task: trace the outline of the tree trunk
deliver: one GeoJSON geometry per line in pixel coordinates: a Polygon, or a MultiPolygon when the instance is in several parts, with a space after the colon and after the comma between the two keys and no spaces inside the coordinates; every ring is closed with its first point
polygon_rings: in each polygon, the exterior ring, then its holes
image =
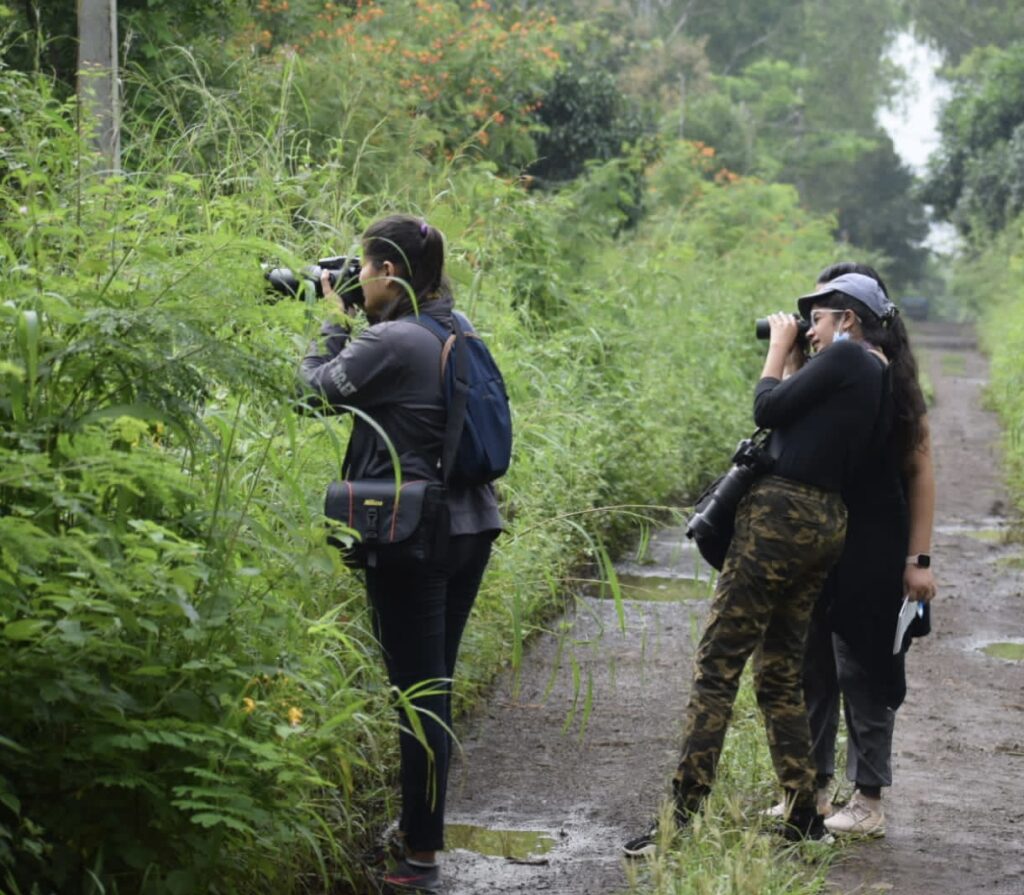
{"type": "Polygon", "coordinates": [[[105,167],[111,174],[120,171],[120,125],[119,78],[117,52],[117,0],[77,0],[79,45],[78,70],[79,125],[82,132],[90,135],[93,143],[105,162],[105,167]]]}

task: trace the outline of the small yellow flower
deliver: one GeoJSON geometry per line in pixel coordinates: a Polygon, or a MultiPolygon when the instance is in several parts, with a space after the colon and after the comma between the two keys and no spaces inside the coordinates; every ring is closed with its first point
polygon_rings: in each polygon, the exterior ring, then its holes
{"type": "Polygon", "coordinates": [[[246,714],[250,714],[254,711],[256,707],[256,703],[253,699],[249,697],[245,697],[242,701],[243,705],[243,710],[246,714]]]}
{"type": "Polygon", "coordinates": [[[288,719],[291,726],[296,728],[301,722],[303,717],[303,713],[301,709],[293,706],[288,709],[288,719]]]}

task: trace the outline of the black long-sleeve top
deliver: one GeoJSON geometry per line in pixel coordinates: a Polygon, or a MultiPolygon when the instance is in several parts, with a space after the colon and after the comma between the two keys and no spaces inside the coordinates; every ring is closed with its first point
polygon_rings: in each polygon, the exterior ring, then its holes
{"type": "MultiPolygon", "coordinates": [[[[408,319],[373,324],[354,339],[338,325],[325,325],[322,330],[323,348],[314,342],[300,365],[299,376],[306,389],[323,403],[341,412],[349,406],[364,412],[387,434],[399,457],[403,479],[441,480],[439,464],[446,427],[446,412],[441,382],[441,342],[431,331],[408,319]]],[[[447,487],[453,535],[478,533],[503,528],[493,485],[474,487],[447,487]]],[[[348,476],[353,479],[394,477],[390,450],[373,425],[357,413],[350,438],[348,476]]],[[[452,298],[445,296],[423,304],[420,310],[451,326],[452,298]]]]}
{"type": "Polygon", "coordinates": [[[784,381],[771,377],[763,377],[755,388],[754,417],[756,425],[773,430],[768,447],[775,461],[771,474],[838,493],[850,475],[858,466],[873,435],[881,404],[883,364],[861,344],[854,341],[836,342],[811,358],[805,366],[784,381]]]}

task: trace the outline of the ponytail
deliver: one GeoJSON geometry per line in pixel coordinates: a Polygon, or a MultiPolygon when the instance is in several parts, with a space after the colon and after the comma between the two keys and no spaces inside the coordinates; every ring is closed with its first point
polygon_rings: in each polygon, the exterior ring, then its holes
{"type": "Polygon", "coordinates": [[[408,283],[417,304],[426,303],[449,291],[444,271],[444,240],[441,232],[422,219],[410,215],[396,214],[378,220],[367,228],[362,238],[364,256],[378,265],[388,260],[395,265],[399,277],[408,283]]]}
{"type": "MultiPolygon", "coordinates": [[[[925,429],[922,419],[928,409],[918,379],[918,365],[910,345],[908,333],[899,314],[883,322],[863,304],[840,293],[833,293],[828,302],[836,309],[851,309],[858,315],[865,340],[877,346],[889,360],[892,377],[894,409],[894,436],[899,454],[906,462],[914,451],[920,448],[925,438],[925,429]]],[[[888,291],[881,277],[871,266],[852,262],[840,262],[824,269],[817,278],[817,283],[825,283],[845,273],[859,273],[870,277],[876,281],[888,298],[888,291]]]]}

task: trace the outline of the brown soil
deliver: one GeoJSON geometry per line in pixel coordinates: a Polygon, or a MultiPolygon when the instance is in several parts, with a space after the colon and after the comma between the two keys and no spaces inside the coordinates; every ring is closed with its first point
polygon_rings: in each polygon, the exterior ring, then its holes
{"type": "MultiPolygon", "coordinates": [[[[896,891],[908,895],[955,895],[976,891],[992,895],[1024,895],[1024,663],[988,657],[978,647],[990,642],[1024,642],[1024,572],[1020,548],[1003,543],[995,529],[1004,525],[1005,501],[997,457],[999,432],[995,418],[981,406],[987,367],[969,330],[952,325],[920,324],[914,338],[937,395],[931,416],[939,495],[933,553],[940,591],[933,609],[933,635],[915,643],[908,658],[909,695],[898,716],[894,752],[894,785],[885,795],[889,831],[885,839],[843,847],[829,879],[835,893],[896,891]]],[[[609,600],[583,599],[574,613],[551,626],[558,633],[535,638],[526,654],[518,682],[511,674],[498,681],[484,709],[457,727],[465,752],[453,769],[448,806],[448,822],[498,829],[544,831],[556,840],[552,850],[523,864],[458,848],[443,855],[449,895],[540,891],[570,895],[623,892],[627,885],[617,846],[641,825],[662,796],[676,760],[692,658],[693,631],[706,609],[706,602],[625,602],[624,632],[609,600]],[[593,691],[592,707],[586,719],[588,687],[593,691]]],[[[679,530],[665,530],[651,542],[652,565],[626,570],[666,576],[685,575],[692,560],[679,530]]]]}

